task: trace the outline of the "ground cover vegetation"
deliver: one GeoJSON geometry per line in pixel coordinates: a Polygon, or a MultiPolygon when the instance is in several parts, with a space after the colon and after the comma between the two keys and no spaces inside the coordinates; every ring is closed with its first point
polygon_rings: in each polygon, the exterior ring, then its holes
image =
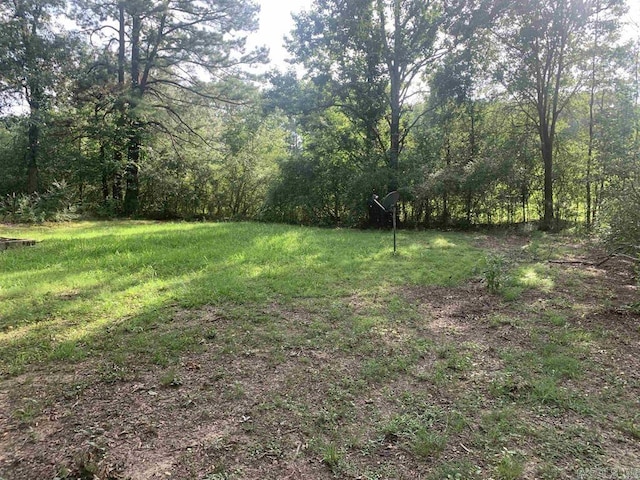
{"type": "Polygon", "coordinates": [[[621,37],[625,0],[541,0],[513,2],[501,0],[317,0],[297,17],[287,43],[296,71],[271,70],[268,75],[252,76],[247,67],[269,61],[265,49],[246,49],[245,38],[256,26],[257,5],[248,0],[190,2],[145,0],[100,2],[89,0],[17,0],[0,5],[0,216],[7,221],[38,222],[81,214],[159,218],[256,219],[316,225],[366,225],[368,200],[374,191],[381,195],[396,188],[401,192],[400,224],[404,226],[460,226],[537,221],[543,229],[559,228],[569,223],[600,229],[611,238],[611,245],[632,254],[640,243],[637,228],[640,132],[637,38],[621,37]]]}
{"type": "Polygon", "coordinates": [[[264,48],[246,49],[246,35],[256,28],[257,5],[252,0],[13,0],[0,2],[0,223],[0,238],[34,238],[36,246],[0,250],[0,479],[251,479],[276,478],[431,479],[634,479],[640,477],[639,346],[637,272],[640,244],[640,52],[638,38],[622,37],[625,0],[316,0],[296,17],[287,45],[297,70],[252,74],[249,66],[269,62],[264,48]],[[370,223],[369,199],[397,188],[400,254],[393,256],[389,232],[318,227],[362,227],[370,223]],[[573,237],[540,233],[527,223],[546,231],[565,228],[598,233],[607,250],[573,237]],[[526,224],[506,234],[471,227],[526,224]],[[99,217],[111,222],[60,222],[99,217]],[[450,227],[469,227],[470,233],[454,233],[450,227]]]}
{"type": "Polygon", "coordinates": [[[192,479],[337,478],[370,479],[606,479],[637,478],[639,464],[640,332],[634,264],[572,237],[533,232],[528,235],[401,231],[399,253],[393,256],[390,232],[250,223],[191,223],[113,221],[0,227],[0,237],[38,239],[37,245],[0,251],[0,479],[142,479],[158,477],[192,479]]]}

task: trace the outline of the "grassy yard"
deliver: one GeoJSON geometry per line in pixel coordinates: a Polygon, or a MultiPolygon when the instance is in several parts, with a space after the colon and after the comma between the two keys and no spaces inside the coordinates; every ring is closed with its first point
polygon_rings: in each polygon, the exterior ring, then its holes
{"type": "Polygon", "coordinates": [[[640,479],[640,323],[637,309],[626,308],[638,300],[637,288],[629,266],[616,259],[595,267],[597,253],[572,239],[562,237],[400,232],[398,255],[393,255],[390,232],[333,230],[246,223],[101,222],[37,227],[0,226],[0,236],[38,239],[37,246],[0,251],[0,479],[263,479],[267,478],[434,479],[640,479]],[[552,258],[575,263],[549,263],[552,258]]]}

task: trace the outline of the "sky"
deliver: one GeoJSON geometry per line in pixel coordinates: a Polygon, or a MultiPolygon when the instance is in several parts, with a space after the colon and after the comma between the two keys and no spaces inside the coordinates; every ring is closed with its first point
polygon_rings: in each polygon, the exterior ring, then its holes
{"type": "Polygon", "coordinates": [[[637,37],[640,31],[640,0],[627,0],[627,3],[630,7],[627,20],[628,22],[626,32],[629,36],[633,36],[637,37]]]}
{"type": "MultiPolygon", "coordinates": [[[[284,47],[284,36],[289,34],[293,27],[292,13],[308,10],[312,4],[312,0],[257,0],[262,9],[259,17],[260,27],[258,32],[250,37],[251,45],[266,45],[270,50],[271,67],[277,67],[281,69],[287,69],[288,65],[285,60],[289,56],[284,47]]],[[[630,8],[625,31],[625,38],[637,37],[640,31],[640,0],[626,0],[630,8]]]]}
{"type": "Polygon", "coordinates": [[[261,10],[259,19],[260,23],[260,30],[251,37],[252,44],[259,45],[266,45],[270,51],[270,58],[272,66],[276,66],[282,69],[286,69],[287,65],[285,61],[289,56],[284,46],[284,36],[289,34],[294,25],[291,14],[310,9],[313,0],[258,0],[261,10]]]}

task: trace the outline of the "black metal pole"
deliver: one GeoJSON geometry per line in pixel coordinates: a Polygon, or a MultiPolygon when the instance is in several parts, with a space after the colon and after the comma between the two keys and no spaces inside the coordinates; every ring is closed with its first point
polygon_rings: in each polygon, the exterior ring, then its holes
{"type": "Polygon", "coordinates": [[[393,227],[393,236],[394,250],[394,254],[396,254],[396,206],[394,205],[392,210],[393,220],[392,219],[393,227]]]}

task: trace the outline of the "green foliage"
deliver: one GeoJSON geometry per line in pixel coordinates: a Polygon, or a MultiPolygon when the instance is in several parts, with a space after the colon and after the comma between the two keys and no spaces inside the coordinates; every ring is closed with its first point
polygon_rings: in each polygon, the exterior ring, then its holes
{"type": "MultiPolygon", "coordinates": [[[[190,2],[103,2],[95,0],[22,0],[0,4],[0,192],[5,220],[32,222],[56,219],[56,207],[46,206],[47,186],[66,181],[75,212],[110,217],[133,214],[156,219],[251,219],[312,225],[365,226],[368,217],[367,202],[374,190],[381,196],[392,188],[401,192],[400,225],[455,227],[533,222],[552,214],[558,227],[585,220],[586,231],[598,225],[610,247],[637,256],[638,156],[637,43],[618,48],[615,37],[624,1],[608,0],[594,16],[593,5],[555,4],[552,0],[507,3],[497,10],[468,2],[365,0],[346,2],[320,0],[296,16],[288,47],[295,62],[305,65],[308,75],[299,81],[294,71],[269,73],[267,89],[236,66],[264,61],[263,50],[243,51],[245,34],[256,27],[257,4],[238,0],[190,2]],[[63,12],[72,16],[84,32],[95,32],[91,39],[82,33],[61,33],[54,24],[63,12]],[[542,75],[536,44],[542,45],[555,75],[542,75]],[[534,108],[539,99],[552,110],[534,108]],[[537,85],[538,77],[558,84],[537,85]],[[19,101],[28,111],[15,113],[19,101]]],[[[515,299],[520,292],[508,287],[502,293],[515,299]]]]}
{"type": "Polygon", "coordinates": [[[631,180],[627,184],[625,188],[615,194],[615,196],[608,205],[606,211],[607,225],[603,230],[603,237],[610,251],[615,252],[620,252],[635,256],[640,260],[640,191],[637,184],[631,180]]]}
{"type": "Polygon", "coordinates": [[[195,146],[186,145],[177,149],[169,138],[159,136],[151,139],[157,147],[147,157],[148,168],[140,172],[141,192],[141,213],[148,217],[162,219],[182,218],[189,219],[243,219],[258,218],[262,213],[270,188],[274,183],[279,171],[278,163],[286,154],[286,133],[280,126],[281,118],[277,113],[264,118],[255,107],[229,108],[224,114],[213,114],[202,109],[193,109],[192,115],[203,123],[199,133],[208,143],[195,146]]]}
{"type": "Polygon", "coordinates": [[[45,221],[55,221],[68,220],[72,218],[72,213],[70,210],[72,195],[65,181],[61,182],[54,182],[48,190],[41,194],[36,193],[30,194],[10,194],[0,201],[0,217],[5,221],[15,223],[39,223],[45,221]]]}
{"type": "Polygon", "coordinates": [[[485,258],[486,266],[484,272],[484,277],[487,288],[491,293],[499,293],[504,286],[508,278],[506,273],[505,258],[499,255],[490,255],[485,258]]]}
{"type": "Polygon", "coordinates": [[[524,470],[524,463],[517,453],[505,449],[501,458],[496,468],[496,475],[499,480],[516,480],[522,477],[524,470]]]}
{"type": "Polygon", "coordinates": [[[334,473],[338,473],[340,469],[341,464],[344,458],[344,453],[333,442],[329,442],[323,444],[320,448],[320,453],[322,457],[322,462],[330,468],[334,473]]]}

